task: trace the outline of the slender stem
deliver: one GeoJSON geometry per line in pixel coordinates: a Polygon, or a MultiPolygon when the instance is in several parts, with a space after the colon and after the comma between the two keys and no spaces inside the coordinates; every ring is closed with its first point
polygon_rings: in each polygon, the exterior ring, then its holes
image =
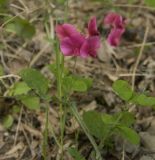
{"type": "Polygon", "coordinates": [[[64,123],[65,123],[63,110],[62,101],[62,79],[63,75],[64,61],[63,55],[61,55],[61,53],[59,51],[59,47],[57,41],[56,44],[56,60],[57,76],[57,91],[59,102],[60,118],[60,124],[61,134],[60,138],[61,150],[61,160],[63,156],[63,147],[64,131],[64,123]]]}
{"type": "Polygon", "coordinates": [[[96,160],[102,160],[102,157],[97,145],[94,139],[89,133],[89,131],[87,127],[83,121],[82,120],[76,108],[75,104],[71,104],[70,108],[73,114],[82,128],[85,133],[90,141],[92,145],[93,146],[96,153],[96,160]]]}

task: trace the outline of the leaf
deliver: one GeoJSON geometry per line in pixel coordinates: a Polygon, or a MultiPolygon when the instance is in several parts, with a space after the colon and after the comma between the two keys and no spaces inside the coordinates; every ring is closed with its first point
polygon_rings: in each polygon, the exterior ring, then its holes
{"type": "Polygon", "coordinates": [[[113,123],[115,123],[115,119],[112,115],[106,114],[102,114],[102,120],[105,124],[109,124],[109,125],[113,123]]]}
{"type": "Polygon", "coordinates": [[[29,68],[27,69],[22,70],[20,74],[22,78],[27,84],[30,88],[34,89],[39,95],[43,97],[47,93],[49,81],[38,71],[34,69],[29,68]]]}
{"type": "Polygon", "coordinates": [[[65,0],[57,0],[57,3],[64,4],[65,2],[65,0]]]}
{"type": "Polygon", "coordinates": [[[0,76],[3,76],[4,74],[4,70],[2,66],[0,64],[0,76]]]}
{"type": "Polygon", "coordinates": [[[80,92],[84,92],[88,90],[92,84],[92,80],[87,78],[77,77],[78,76],[68,75],[70,76],[65,76],[63,79],[63,86],[62,84],[65,93],[69,93],[75,91],[80,92]]]}
{"type": "Polygon", "coordinates": [[[81,80],[76,80],[74,81],[73,79],[72,88],[74,91],[83,92],[87,91],[87,85],[85,84],[86,83],[81,80]]]}
{"type": "Polygon", "coordinates": [[[133,92],[130,86],[126,81],[122,80],[118,80],[114,82],[112,87],[115,92],[124,100],[126,101],[130,100],[133,94],[133,92]]]}
{"type": "MultiPolygon", "coordinates": [[[[56,76],[57,76],[56,72],[57,74],[57,67],[55,63],[48,65],[49,70],[56,76]]],[[[69,74],[69,70],[68,69],[64,67],[63,70],[64,75],[68,75],[69,74]]]]}
{"type": "Polygon", "coordinates": [[[73,84],[72,82],[74,92],[75,91],[84,92],[88,90],[92,85],[92,79],[88,78],[78,77],[80,76],[73,76],[75,75],[72,76],[73,80],[73,84]]]}
{"type": "Polygon", "coordinates": [[[155,1],[153,0],[145,0],[145,4],[151,7],[155,7],[155,1]]]}
{"type": "Polygon", "coordinates": [[[63,82],[62,85],[64,94],[71,94],[69,93],[73,92],[73,86],[72,88],[73,84],[72,85],[73,81],[73,78],[70,76],[66,76],[63,78],[63,82]]]}
{"type": "Polygon", "coordinates": [[[84,81],[87,86],[87,90],[92,87],[93,82],[91,78],[83,78],[82,80],[84,81]]]}
{"type": "Polygon", "coordinates": [[[133,123],[134,125],[135,119],[135,118],[133,114],[129,112],[125,111],[123,112],[117,113],[113,116],[115,116],[115,119],[119,119],[117,118],[120,117],[119,122],[120,124],[125,126],[128,127],[130,127],[133,123]]]}
{"type": "Polygon", "coordinates": [[[3,123],[2,121],[3,126],[7,129],[11,127],[13,123],[13,117],[10,115],[5,116],[3,119],[3,123]]]}
{"type": "Polygon", "coordinates": [[[134,99],[131,99],[131,102],[135,103],[142,106],[152,106],[150,107],[155,106],[155,97],[147,97],[146,95],[142,94],[137,94],[137,95],[132,98],[134,99]]]}
{"type": "Polygon", "coordinates": [[[120,135],[126,139],[133,144],[139,144],[140,142],[140,138],[138,134],[132,129],[125,126],[119,126],[118,128],[120,135]]]}
{"type": "Polygon", "coordinates": [[[35,28],[29,21],[25,19],[22,19],[19,17],[15,18],[11,21],[11,22],[6,25],[6,28],[5,26],[6,31],[14,33],[21,37],[26,39],[30,39],[34,36],[35,32],[35,28]]]}
{"type": "Polygon", "coordinates": [[[11,90],[11,95],[16,96],[24,94],[26,94],[32,89],[24,82],[17,82],[17,84],[16,82],[11,90]]]}
{"type": "Polygon", "coordinates": [[[29,109],[34,110],[36,110],[40,108],[40,101],[38,97],[34,96],[26,95],[28,96],[24,96],[20,97],[21,102],[29,109]]]}
{"type": "Polygon", "coordinates": [[[83,119],[91,134],[100,139],[103,139],[106,134],[107,130],[108,130],[106,126],[103,122],[102,119],[102,115],[99,113],[95,111],[87,111],[89,112],[85,112],[83,115],[83,119]]]}
{"type": "Polygon", "coordinates": [[[20,111],[20,107],[16,105],[15,104],[12,108],[12,113],[19,113],[20,111]]]}
{"type": "Polygon", "coordinates": [[[5,6],[8,2],[8,0],[0,0],[0,7],[5,6]]]}
{"type": "Polygon", "coordinates": [[[85,158],[80,154],[76,148],[69,148],[68,151],[72,157],[76,160],[85,160],[85,158]]]}
{"type": "Polygon", "coordinates": [[[56,69],[57,71],[57,67],[55,63],[48,65],[49,70],[56,76],[57,74],[55,73],[57,73],[56,69]]]}
{"type": "Polygon", "coordinates": [[[135,0],[128,0],[128,4],[131,4],[135,2],[135,0]]]}
{"type": "Polygon", "coordinates": [[[7,11],[8,1],[9,0],[0,0],[0,12],[3,13],[7,11]]]}

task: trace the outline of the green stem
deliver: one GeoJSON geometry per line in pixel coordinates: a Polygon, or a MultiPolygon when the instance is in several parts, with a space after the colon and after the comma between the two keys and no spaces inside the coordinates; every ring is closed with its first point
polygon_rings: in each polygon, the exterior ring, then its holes
{"type": "Polygon", "coordinates": [[[102,157],[97,145],[94,139],[90,134],[88,129],[84,122],[82,120],[79,114],[75,105],[76,104],[72,104],[71,103],[70,108],[73,114],[82,128],[85,133],[90,141],[92,145],[93,146],[96,153],[96,160],[102,160],[102,157]]]}
{"type": "Polygon", "coordinates": [[[64,123],[65,120],[63,111],[62,100],[62,79],[63,75],[64,61],[63,55],[59,52],[59,47],[57,42],[56,45],[56,60],[57,76],[57,91],[59,102],[60,118],[60,126],[61,134],[60,138],[61,150],[61,160],[63,156],[63,147],[64,131],[64,125],[65,121],[64,123]]]}

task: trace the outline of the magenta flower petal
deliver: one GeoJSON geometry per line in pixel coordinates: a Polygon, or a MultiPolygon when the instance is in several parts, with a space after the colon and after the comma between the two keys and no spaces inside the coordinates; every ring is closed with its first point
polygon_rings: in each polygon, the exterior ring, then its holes
{"type": "Polygon", "coordinates": [[[67,37],[62,40],[61,39],[60,48],[61,50],[65,57],[66,56],[79,56],[80,54],[80,49],[85,40],[85,37],[81,36],[83,35],[76,36],[78,35],[72,35],[71,37],[67,37]]]}
{"type": "Polygon", "coordinates": [[[87,56],[96,57],[97,53],[98,48],[99,50],[100,44],[100,40],[99,36],[90,36],[92,37],[88,37],[83,44],[80,51],[80,56],[84,58],[89,57],[87,56]]]}
{"type": "Polygon", "coordinates": [[[89,36],[95,36],[99,35],[98,29],[97,28],[96,17],[92,17],[89,22],[88,25],[88,30],[89,36]]]}
{"type": "Polygon", "coordinates": [[[64,55],[65,56],[70,56],[74,55],[73,52],[74,54],[74,50],[73,45],[71,39],[67,37],[68,38],[65,38],[61,41],[60,46],[60,48],[62,52],[64,55]]]}
{"type": "Polygon", "coordinates": [[[114,46],[118,46],[120,42],[121,37],[124,32],[124,29],[116,29],[118,28],[114,29],[116,28],[112,29],[109,35],[108,36],[107,40],[110,45],[116,47],[114,46]]]}
{"type": "Polygon", "coordinates": [[[69,24],[64,24],[62,25],[57,25],[56,28],[56,33],[59,39],[62,40],[64,38],[69,37],[73,35],[80,35],[80,34],[73,25],[69,24]]]}
{"type": "Polygon", "coordinates": [[[110,13],[105,17],[104,22],[105,25],[110,25],[114,27],[115,28],[124,28],[125,24],[125,19],[122,19],[124,18],[120,15],[116,13],[112,13],[114,12],[110,13]]]}

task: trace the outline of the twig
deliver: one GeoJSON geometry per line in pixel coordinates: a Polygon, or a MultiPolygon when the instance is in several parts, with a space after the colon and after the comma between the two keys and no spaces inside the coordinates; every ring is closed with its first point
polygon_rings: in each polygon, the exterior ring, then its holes
{"type": "Polygon", "coordinates": [[[148,22],[147,20],[147,24],[144,36],[142,45],[140,49],[139,55],[138,56],[133,70],[132,83],[132,88],[134,91],[135,79],[135,75],[140,61],[144,50],[145,45],[148,35],[149,29],[148,22]]]}
{"type": "Polygon", "coordinates": [[[30,149],[32,157],[34,154],[35,154],[31,146],[30,140],[29,139],[25,131],[23,126],[21,124],[21,128],[27,143],[30,149]]]}
{"type": "MultiPolygon", "coordinates": [[[[141,47],[142,45],[142,43],[138,44],[137,44],[125,46],[121,46],[121,48],[125,47],[126,48],[132,48],[141,47]]],[[[143,45],[145,46],[150,46],[155,45],[155,42],[148,42],[143,45]]]]}
{"type": "MultiPolygon", "coordinates": [[[[25,10],[16,15],[12,17],[6,21],[0,26],[0,30],[4,28],[3,27],[12,21],[17,17],[21,15],[26,12],[25,10]]],[[[42,7],[37,7],[39,8],[35,8],[34,10],[29,11],[29,14],[34,12],[38,10],[39,9],[44,8],[42,7]]]]}
{"type": "Polygon", "coordinates": [[[4,55],[3,52],[0,52],[0,54],[1,62],[6,71],[10,72],[9,71],[9,68],[6,64],[4,59],[4,55]]]}
{"type": "Polygon", "coordinates": [[[49,44],[47,44],[43,47],[45,48],[41,48],[43,49],[39,51],[41,52],[38,52],[38,53],[32,60],[29,65],[30,67],[34,65],[39,58],[41,57],[44,52],[49,46],[49,44]]]}
{"type": "Polygon", "coordinates": [[[22,78],[20,76],[13,74],[7,74],[9,75],[0,76],[0,79],[11,78],[11,77],[19,79],[22,78]]]}
{"type": "Polygon", "coordinates": [[[152,74],[142,73],[143,74],[137,73],[136,74],[130,73],[122,73],[124,74],[119,74],[119,77],[129,77],[138,76],[142,76],[146,77],[149,76],[155,77],[155,76],[150,75],[152,74]]]}
{"type": "Polygon", "coordinates": [[[14,145],[15,147],[16,143],[19,131],[18,133],[19,129],[19,126],[20,128],[22,114],[23,108],[23,106],[22,106],[20,111],[20,115],[18,119],[18,122],[15,135],[14,141],[14,145]]]}
{"type": "Polygon", "coordinates": [[[139,5],[125,4],[116,4],[112,6],[117,7],[130,8],[138,8],[150,10],[155,10],[155,7],[150,7],[139,5]]]}
{"type": "Polygon", "coordinates": [[[125,144],[123,142],[123,146],[122,155],[122,159],[120,160],[125,160],[125,151],[124,146],[125,144]]]}

